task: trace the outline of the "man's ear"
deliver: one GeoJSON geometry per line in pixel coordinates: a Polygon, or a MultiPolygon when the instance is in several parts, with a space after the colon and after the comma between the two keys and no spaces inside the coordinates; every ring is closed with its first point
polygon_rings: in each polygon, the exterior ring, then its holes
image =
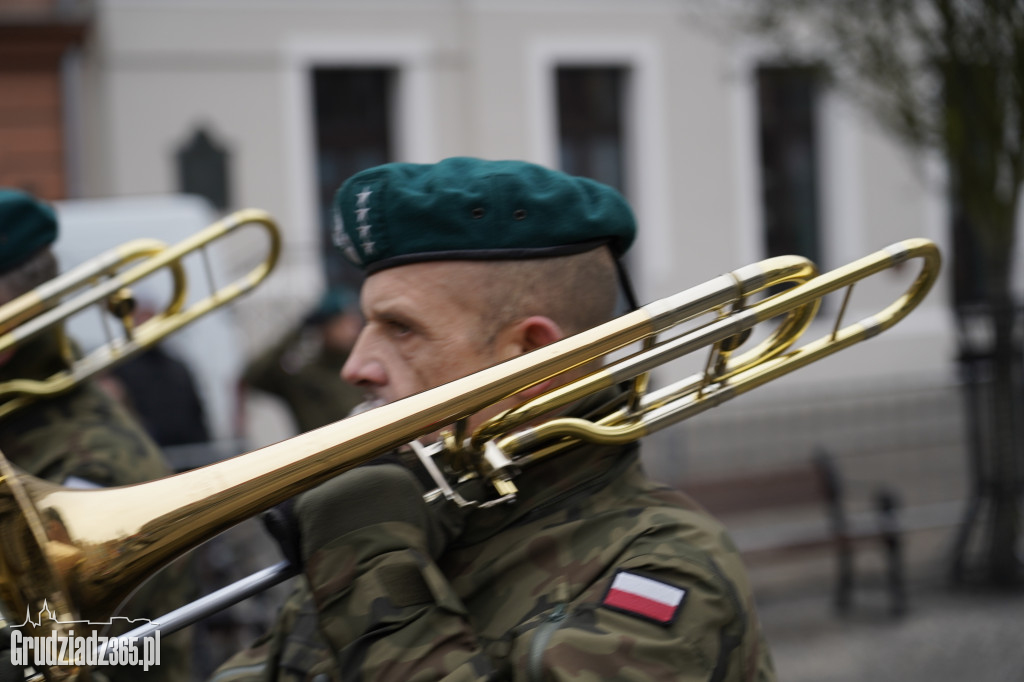
{"type": "Polygon", "coordinates": [[[518,346],[520,355],[550,344],[561,339],[565,336],[560,326],[550,318],[543,316],[531,316],[515,324],[512,329],[512,342],[518,346]]]}
{"type": "MultiPolygon", "coordinates": [[[[559,325],[550,318],[543,316],[531,316],[520,321],[507,330],[507,335],[504,340],[504,348],[508,358],[524,354],[562,339],[565,335],[559,325]]],[[[549,389],[552,384],[552,380],[548,380],[524,390],[516,395],[521,398],[528,399],[540,394],[549,389]]]]}

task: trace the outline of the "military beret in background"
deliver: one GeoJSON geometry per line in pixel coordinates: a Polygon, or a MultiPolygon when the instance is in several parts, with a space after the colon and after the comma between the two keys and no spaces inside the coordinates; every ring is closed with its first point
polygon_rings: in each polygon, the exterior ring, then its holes
{"type": "Polygon", "coordinates": [[[21,265],[42,249],[55,241],[57,234],[57,221],[55,213],[51,207],[22,191],[8,188],[0,188],[0,275],[21,265]]]}
{"type": "Polygon", "coordinates": [[[481,260],[538,258],[579,253],[608,243],[616,257],[625,253],[635,237],[635,219],[627,202],[616,190],[601,183],[522,161],[489,161],[467,157],[453,157],[434,164],[391,163],[364,170],[347,179],[334,197],[334,242],[351,262],[370,273],[390,267],[429,260],[481,260]]]}

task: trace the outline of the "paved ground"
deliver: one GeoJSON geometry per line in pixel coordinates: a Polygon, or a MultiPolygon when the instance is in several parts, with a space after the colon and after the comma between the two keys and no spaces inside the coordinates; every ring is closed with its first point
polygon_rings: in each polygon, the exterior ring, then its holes
{"type": "Polygon", "coordinates": [[[885,595],[879,590],[865,589],[857,592],[857,607],[851,617],[839,618],[831,612],[829,564],[793,568],[788,582],[752,566],[755,587],[761,587],[760,615],[772,648],[780,682],[1024,682],[1024,592],[1002,593],[978,589],[951,589],[944,579],[945,557],[940,553],[918,556],[912,566],[909,614],[897,620],[886,615],[885,595]]]}

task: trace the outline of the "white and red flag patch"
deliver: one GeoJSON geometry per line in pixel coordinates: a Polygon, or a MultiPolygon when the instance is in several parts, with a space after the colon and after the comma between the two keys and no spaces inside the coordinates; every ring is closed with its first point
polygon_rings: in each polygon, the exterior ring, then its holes
{"type": "Polygon", "coordinates": [[[602,602],[603,606],[632,615],[647,619],[662,625],[669,625],[674,621],[683,604],[686,594],[686,590],[668,583],[627,571],[619,571],[615,576],[611,585],[602,602]]]}

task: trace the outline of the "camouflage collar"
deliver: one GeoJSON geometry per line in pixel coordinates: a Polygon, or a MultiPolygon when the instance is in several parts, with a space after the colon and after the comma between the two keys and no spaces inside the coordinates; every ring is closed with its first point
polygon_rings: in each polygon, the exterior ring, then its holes
{"type": "Polygon", "coordinates": [[[476,510],[467,516],[466,525],[455,546],[464,546],[483,541],[501,531],[562,509],[568,509],[599,491],[618,478],[638,460],[639,446],[635,444],[613,446],[585,444],[536,465],[525,471],[516,480],[519,491],[516,502],[510,505],[476,510]]]}

